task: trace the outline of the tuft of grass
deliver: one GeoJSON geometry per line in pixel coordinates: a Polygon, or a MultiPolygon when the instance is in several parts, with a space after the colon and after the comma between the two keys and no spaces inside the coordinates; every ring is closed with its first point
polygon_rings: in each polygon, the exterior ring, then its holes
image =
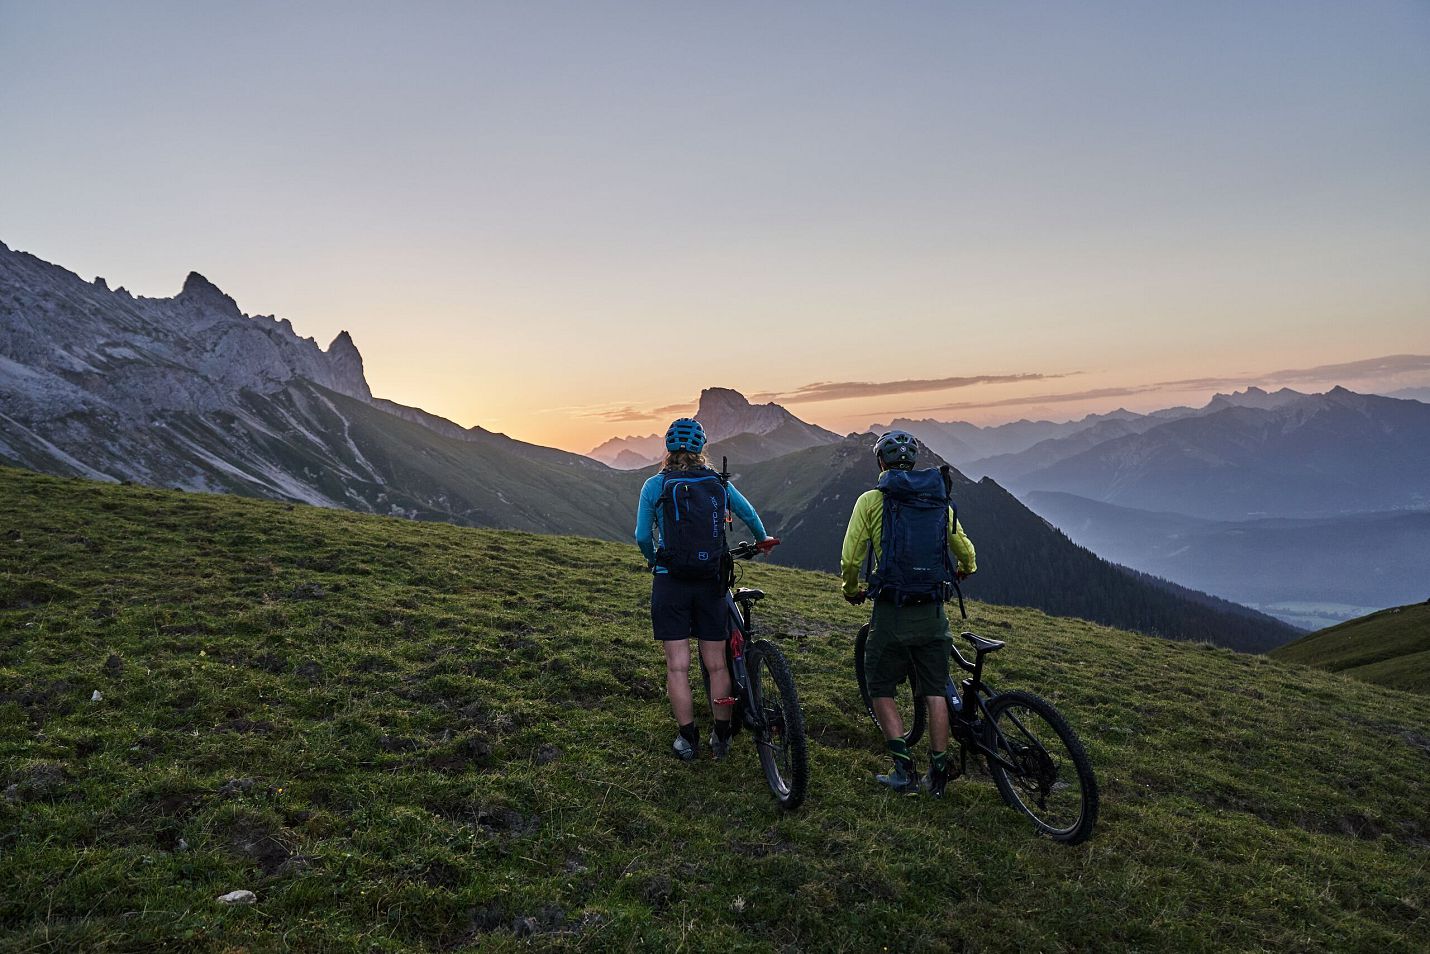
{"type": "Polygon", "coordinates": [[[1037,838],[980,772],[955,782],[942,802],[885,797],[871,779],[883,762],[879,740],[860,707],[849,658],[864,611],[843,605],[830,575],[753,566],[747,580],[768,592],[758,620],[791,656],[811,736],[811,798],[796,814],[776,809],[745,736],[727,761],[681,765],[667,754],[673,729],[663,694],[663,662],[648,633],[648,578],[633,546],[419,523],[276,503],[95,484],[0,469],[0,941],[3,950],[595,950],[726,951],[1425,950],[1430,811],[1425,797],[1430,724],[1422,698],[1259,657],[1158,640],[1030,611],[973,604],[971,626],[1010,644],[991,661],[994,685],[1034,690],[1057,702],[1086,741],[1104,792],[1098,834],[1074,850],[1037,838]],[[256,892],[256,904],[229,908],[215,899],[238,888],[256,892]]]}

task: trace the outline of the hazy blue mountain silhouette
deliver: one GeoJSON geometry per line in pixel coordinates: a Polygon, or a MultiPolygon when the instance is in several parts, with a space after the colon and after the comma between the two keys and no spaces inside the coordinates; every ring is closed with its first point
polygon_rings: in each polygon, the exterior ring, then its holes
{"type": "Polygon", "coordinates": [[[1359,394],[1338,387],[1324,394],[1308,395],[1269,409],[1233,404],[1159,424],[1145,431],[1117,437],[1010,479],[1016,492],[1055,491],[1127,507],[1230,520],[1267,516],[1300,517],[1332,516],[1365,511],[1430,508],[1430,404],[1359,394]]]}

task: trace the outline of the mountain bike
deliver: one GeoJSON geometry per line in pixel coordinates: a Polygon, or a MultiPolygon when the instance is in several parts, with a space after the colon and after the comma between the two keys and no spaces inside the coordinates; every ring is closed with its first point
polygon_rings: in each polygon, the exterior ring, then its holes
{"type": "MultiPolygon", "coordinates": [[[[756,544],[746,541],[730,549],[732,564],[727,577],[727,604],[731,637],[726,644],[727,667],[731,675],[732,696],[710,700],[715,705],[735,705],[732,727],[736,735],[741,728],[749,730],[770,789],[782,808],[793,810],[804,801],[809,780],[805,729],[798,695],[787,658],[778,646],[766,639],[754,638],[753,605],[765,597],[762,590],[738,586],[739,577],[733,561],[748,561],[759,553],[756,544]]],[[[709,697],[710,679],[702,660],[702,677],[709,697]]]]}
{"type": "MultiPolygon", "coordinates": [[[[1019,690],[999,692],[983,681],[984,658],[1007,644],[964,631],[959,636],[971,643],[976,657],[971,662],[952,644],[952,660],[971,675],[956,685],[951,676],[946,683],[943,700],[949,711],[950,738],[959,744],[958,766],[950,766],[950,780],[967,772],[969,756],[985,758],[988,771],[1005,802],[1029,818],[1040,833],[1070,846],[1086,840],[1092,833],[1098,810],[1098,786],[1092,766],[1080,739],[1054,705],[1035,694],[1019,690]]],[[[896,700],[902,712],[907,709],[905,741],[911,745],[923,735],[927,718],[925,703],[910,682],[910,701],[896,700]]],[[[855,641],[855,671],[862,699],[871,718],[878,725],[866,679],[864,657],[871,624],[864,625],[855,641]]]]}

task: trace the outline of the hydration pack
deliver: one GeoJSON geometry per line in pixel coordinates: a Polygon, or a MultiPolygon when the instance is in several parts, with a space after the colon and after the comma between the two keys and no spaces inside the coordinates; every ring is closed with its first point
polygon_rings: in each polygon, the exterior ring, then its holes
{"type": "Polygon", "coordinates": [[[888,470],[881,473],[877,486],[883,495],[881,548],[876,570],[869,574],[869,596],[901,604],[946,601],[951,598],[955,581],[955,569],[948,543],[951,515],[951,477],[943,470],[926,469],[920,471],[888,470]]]}
{"type": "Polygon", "coordinates": [[[728,550],[725,529],[725,520],[728,503],[725,479],[713,470],[700,469],[688,471],[666,471],[661,500],[662,542],[655,561],[674,577],[685,579],[714,579],[720,577],[725,566],[728,550]]]}

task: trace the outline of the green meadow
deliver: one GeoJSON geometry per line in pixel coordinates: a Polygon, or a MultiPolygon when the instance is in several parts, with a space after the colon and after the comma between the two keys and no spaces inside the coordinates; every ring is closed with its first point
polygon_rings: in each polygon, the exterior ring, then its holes
{"type": "Polygon", "coordinates": [[[672,759],[661,655],[648,634],[648,577],[633,545],[399,520],[269,502],[50,478],[8,469],[0,471],[0,943],[4,951],[391,951],[514,950],[789,951],[1422,951],[1430,947],[1430,713],[1422,697],[1325,672],[1197,644],[1175,643],[1012,607],[972,604],[970,626],[1009,645],[991,659],[990,682],[1042,693],[1064,711],[1090,750],[1103,792],[1098,830],[1075,849],[1041,840],[978,770],[956,781],[943,801],[886,796],[871,779],[885,761],[852,679],[851,645],[867,611],[844,605],[829,575],[752,565],[745,579],[768,592],[759,621],[791,657],[811,738],[811,795],[797,813],[776,809],[745,734],[729,759],[686,765],[672,759]],[[226,906],[217,897],[244,888],[255,903],[226,906]]]}

